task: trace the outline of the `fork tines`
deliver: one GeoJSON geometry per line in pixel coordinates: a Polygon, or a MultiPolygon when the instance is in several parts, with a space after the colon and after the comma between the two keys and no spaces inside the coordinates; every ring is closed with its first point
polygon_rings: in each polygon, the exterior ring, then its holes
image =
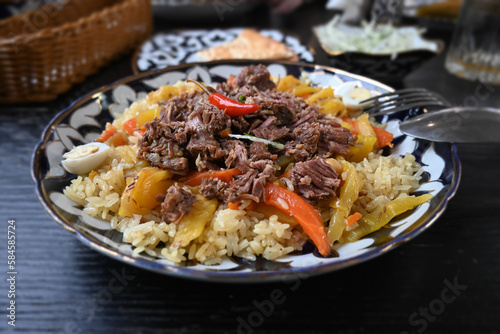
{"type": "Polygon", "coordinates": [[[423,88],[407,88],[372,97],[359,103],[364,104],[371,103],[364,108],[363,111],[368,113],[372,116],[385,115],[389,115],[404,110],[408,110],[412,108],[423,107],[421,108],[430,107],[446,107],[450,106],[450,103],[440,95],[423,88]]]}

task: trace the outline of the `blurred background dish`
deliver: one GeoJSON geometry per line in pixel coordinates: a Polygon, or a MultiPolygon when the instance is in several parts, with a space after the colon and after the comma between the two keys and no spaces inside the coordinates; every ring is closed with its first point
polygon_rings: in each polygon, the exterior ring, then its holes
{"type": "Polygon", "coordinates": [[[406,0],[404,3],[404,14],[408,16],[412,16],[422,18],[430,18],[447,20],[451,20],[453,21],[457,19],[459,14],[462,3],[462,0],[406,0]]]}
{"type": "Polygon", "coordinates": [[[261,0],[240,0],[236,1],[232,0],[151,0],[152,9],[155,16],[165,19],[176,21],[188,20],[192,21],[203,20],[209,20],[211,21],[218,20],[222,22],[226,18],[234,19],[250,11],[260,4],[261,0]]]}
{"type": "MultiPolygon", "coordinates": [[[[232,29],[192,30],[182,30],[169,33],[159,33],[153,36],[139,47],[132,60],[132,66],[134,73],[161,69],[170,66],[201,61],[198,56],[198,51],[204,50],[216,46],[225,44],[235,40],[245,28],[230,28],[232,29]]],[[[258,30],[260,34],[282,43],[296,54],[301,62],[314,62],[314,57],[304,44],[302,44],[298,38],[284,32],[276,30],[258,30]]]]}
{"type": "Polygon", "coordinates": [[[405,0],[403,10],[403,18],[408,22],[412,24],[417,24],[419,25],[435,31],[451,31],[453,30],[460,11],[463,0],[405,0]]]}
{"type": "Polygon", "coordinates": [[[375,79],[393,84],[415,69],[425,61],[442,52],[445,44],[440,40],[429,40],[422,36],[425,29],[413,26],[398,27],[387,24],[364,23],[360,26],[347,25],[342,23],[336,17],[329,22],[323,25],[315,27],[313,30],[321,47],[328,56],[332,66],[355,73],[369,76],[375,79]]]}
{"type": "Polygon", "coordinates": [[[35,10],[45,5],[57,0],[0,0],[0,19],[6,18],[14,15],[18,15],[30,11],[35,10]]]}

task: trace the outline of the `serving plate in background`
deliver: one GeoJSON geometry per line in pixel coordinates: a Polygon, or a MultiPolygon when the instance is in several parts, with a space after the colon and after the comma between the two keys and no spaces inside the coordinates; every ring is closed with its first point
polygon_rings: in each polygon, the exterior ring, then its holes
{"type": "MultiPolygon", "coordinates": [[[[142,44],[136,51],[132,60],[132,68],[135,73],[157,70],[185,63],[200,62],[196,54],[199,51],[215,46],[224,44],[233,40],[242,32],[244,28],[233,28],[231,29],[211,29],[183,30],[167,33],[157,33],[142,44]]],[[[260,29],[259,33],[284,44],[290,49],[296,53],[300,61],[310,63],[314,62],[314,57],[304,44],[302,44],[298,38],[290,34],[278,30],[266,29],[260,29]]]]}
{"type": "Polygon", "coordinates": [[[376,93],[389,92],[391,88],[373,80],[328,67],[287,62],[222,61],[205,63],[187,64],[158,71],[145,73],[129,77],[88,94],[60,113],[51,121],[34,151],[32,161],[32,174],[38,196],[43,206],[62,227],[75,234],[77,238],[90,247],[110,257],[141,268],[164,274],[193,279],[230,282],[261,282],[281,280],[294,274],[313,275],[338,270],[379,256],[420,234],[435,222],[444,211],[448,202],[458,187],[461,170],[455,144],[434,143],[405,136],[398,131],[399,123],[409,113],[400,113],[379,118],[380,122],[387,123],[387,129],[395,134],[393,154],[413,153],[426,172],[417,193],[431,193],[433,198],[408,214],[398,217],[384,228],[353,243],[344,244],[335,248],[340,256],[325,258],[320,256],[307,245],[303,250],[272,261],[259,258],[254,262],[235,257],[228,257],[220,265],[208,266],[190,262],[177,265],[165,259],[146,255],[133,256],[133,247],[123,242],[121,233],[111,229],[108,222],[86,215],[80,206],[67,198],[61,191],[75,176],[66,172],[61,166],[62,155],[76,145],[91,141],[100,134],[106,122],[112,120],[112,113],[121,112],[137,99],[165,84],[175,84],[178,80],[193,79],[209,83],[216,83],[238,73],[243,66],[258,63],[264,63],[273,75],[283,77],[290,73],[298,77],[304,72],[315,85],[336,87],[346,82],[354,81],[376,93]]]}

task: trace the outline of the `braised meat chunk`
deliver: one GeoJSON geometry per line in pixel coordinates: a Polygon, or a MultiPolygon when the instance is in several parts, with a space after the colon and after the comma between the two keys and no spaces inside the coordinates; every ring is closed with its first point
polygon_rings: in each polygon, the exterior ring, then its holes
{"type": "Polygon", "coordinates": [[[234,82],[235,86],[240,87],[249,86],[253,86],[260,90],[266,90],[275,88],[275,83],[271,80],[270,75],[267,69],[264,65],[259,65],[255,66],[251,65],[253,66],[248,66],[242,69],[242,71],[235,77],[234,82]]]}
{"type": "Polygon", "coordinates": [[[304,198],[314,201],[328,197],[335,196],[336,191],[340,184],[340,180],[335,169],[322,158],[317,158],[309,161],[297,163],[290,171],[290,176],[294,184],[297,188],[299,192],[304,198]]]}
{"type": "Polygon", "coordinates": [[[161,206],[162,220],[169,223],[178,223],[182,218],[191,208],[196,201],[196,196],[186,187],[181,187],[176,184],[169,187],[161,206]]]}

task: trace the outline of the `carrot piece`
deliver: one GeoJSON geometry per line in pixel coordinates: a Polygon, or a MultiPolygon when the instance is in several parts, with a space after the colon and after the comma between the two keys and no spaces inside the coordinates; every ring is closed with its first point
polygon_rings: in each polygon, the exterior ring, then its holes
{"type": "Polygon", "coordinates": [[[137,128],[137,120],[134,116],[133,118],[131,118],[125,122],[124,121],[123,127],[131,136],[135,133],[134,132],[137,128]]]}
{"type": "Polygon", "coordinates": [[[349,226],[353,225],[354,224],[361,218],[362,218],[362,214],[358,212],[353,213],[355,214],[350,215],[347,219],[346,225],[349,226]]]}
{"type": "Polygon", "coordinates": [[[390,145],[393,139],[393,134],[389,132],[384,129],[376,127],[377,126],[372,126],[373,129],[376,135],[378,143],[380,148],[390,145]]]}
{"type": "Polygon", "coordinates": [[[233,210],[239,210],[240,204],[241,204],[240,202],[236,203],[230,202],[227,204],[227,208],[233,210]]]}
{"type": "Polygon", "coordinates": [[[95,141],[101,142],[103,143],[113,136],[114,134],[117,130],[116,126],[110,123],[107,123],[106,128],[102,133],[95,141]]]}
{"type": "Polygon", "coordinates": [[[212,178],[221,180],[222,181],[228,183],[232,180],[235,175],[240,175],[241,173],[236,167],[231,169],[223,170],[218,170],[196,171],[191,173],[179,179],[179,181],[187,185],[192,187],[200,185],[203,179],[212,177],[212,178]]]}
{"type": "Polygon", "coordinates": [[[234,86],[234,81],[235,77],[234,75],[230,75],[228,79],[227,78],[227,82],[230,86],[234,86]]]}
{"type": "Polygon", "coordinates": [[[289,215],[294,217],[296,221],[300,224],[304,231],[311,239],[318,249],[319,253],[324,256],[330,255],[331,247],[326,234],[324,224],[318,211],[310,204],[303,199],[297,194],[282,187],[270,183],[266,183],[265,188],[265,204],[274,206],[289,215]]]}

